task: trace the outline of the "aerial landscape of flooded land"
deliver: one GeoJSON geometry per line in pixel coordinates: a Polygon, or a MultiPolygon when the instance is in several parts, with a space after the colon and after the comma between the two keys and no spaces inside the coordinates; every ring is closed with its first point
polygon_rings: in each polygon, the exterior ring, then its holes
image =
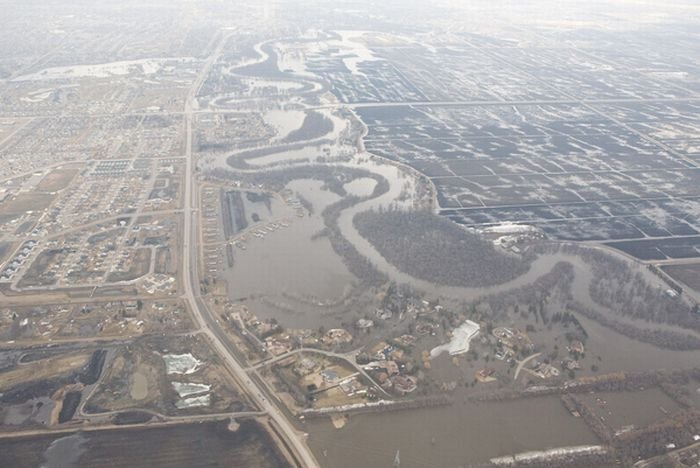
{"type": "Polygon", "coordinates": [[[257,2],[177,1],[24,2],[4,1],[0,37],[0,466],[35,467],[131,466],[339,467],[682,467],[700,464],[700,9],[692,0],[655,4],[633,1],[558,2],[269,0],[257,2]]]}

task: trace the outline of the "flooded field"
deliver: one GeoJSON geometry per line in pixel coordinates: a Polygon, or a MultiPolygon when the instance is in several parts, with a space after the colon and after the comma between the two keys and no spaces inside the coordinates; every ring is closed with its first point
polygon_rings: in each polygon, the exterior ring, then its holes
{"type": "Polygon", "coordinates": [[[299,129],[303,123],[305,115],[303,111],[293,110],[289,111],[277,110],[272,110],[267,112],[263,116],[265,122],[276,130],[277,134],[277,139],[284,139],[291,133],[299,129]]]}
{"type": "Polygon", "coordinates": [[[683,283],[700,295],[700,263],[695,263],[693,264],[683,264],[666,266],[662,268],[665,272],[675,279],[683,283]]]}
{"type": "Polygon", "coordinates": [[[303,219],[293,223],[284,232],[270,233],[264,238],[250,243],[245,251],[236,251],[235,256],[235,267],[226,275],[231,284],[230,293],[235,298],[257,296],[272,297],[287,293],[292,293],[328,299],[336,299],[342,296],[345,289],[354,279],[340,259],[333,251],[329,241],[324,238],[312,240],[312,236],[322,228],[313,219],[303,219]]]}
{"type": "Polygon", "coordinates": [[[186,425],[159,428],[81,432],[21,438],[0,439],[0,467],[43,467],[47,468],[98,467],[108,466],[137,468],[142,467],[209,467],[213,466],[273,468],[287,466],[257,423],[249,421],[242,423],[237,432],[229,432],[226,422],[186,425]]]}
{"type": "Polygon", "coordinates": [[[295,194],[304,198],[310,202],[313,208],[314,212],[321,212],[328,206],[340,200],[340,196],[326,189],[322,181],[310,179],[300,179],[290,182],[286,187],[295,193],[295,194]]]}
{"type": "Polygon", "coordinates": [[[585,395],[581,397],[609,426],[616,430],[631,426],[640,427],[651,423],[669,414],[674,413],[680,409],[679,405],[659,389],[657,388],[638,392],[610,393],[600,393],[593,395],[585,395]]]}
{"type": "Polygon", "coordinates": [[[51,420],[51,415],[55,405],[54,401],[47,397],[39,397],[30,399],[22,403],[10,406],[5,410],[0,410],[0,420],[2,424],[7,426],[28,424],[33,422],[45,425],[49,424],[51,420]]]}
{"type": "Polygon", "coordinates": [[[595,350],[595,356],[601,356],[602,360],[597,363],[602,372],[610,372],[618,370],[633,371],[640,371],[664,368],[684,368],[696,366],[700,359],[700,351],[677,351],[664,349],[623,336],[583,316],[577,317],[588,333],[587,347],[595,350]]]}
{"type": "Polygon", "coordinates": [[[529,400],[524,404],[517,402],[478,404],[460,401],[449,407],[382,414],[371,414],[352,416],[344,428],[336,431],[328,420],[311,421],[306,426],[311,436],[310,442],[320,462],[325,466],[336,468],[363,466],[391,466],[398,449],[402,467],[454,467],[487,460],[493,457],[528,450],[583,444],[594,444],[598,441],[581,420],[571,416],[556,397],[529,400]]]}
{"type": "MultiPolygon", "coordinates": [[[[290,218],[285,229],[262,234],[247,242],[245,250],[237,248],[234,253],[234,267],[225,272],[224,276],[229,285],[229,294],[232,299],[244,299],[261,318],[277,318],[288,326],[317,328],[323,319],[312,307],[297,306],[285,313],[291,301],[309,306],[341,302],[356,280],[341,259],[334,251],[328,238],[316,236],[325,227],[319,213],[328,205],[338,200],[339,196],[322,188],[321,181],[297,180],[288,185],[289,190],[309,203],[312,212],[290,218]]],[[[327,324],[334,324],[338,320],[332,319],[327,324]]],[[[291,210],[283,210],[287,215],[291,210]]],[[[280,213],[279,209],[272,213],[280,213]]]]}

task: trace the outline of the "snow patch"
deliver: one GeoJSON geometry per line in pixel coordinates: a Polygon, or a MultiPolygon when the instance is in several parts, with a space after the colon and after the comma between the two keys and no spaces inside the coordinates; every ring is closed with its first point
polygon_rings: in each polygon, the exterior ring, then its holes
{"type": "Polygon", "coordinates": [[[200,368],[201,362],[195,358],[192,354],[188,353],[184,354],[167,354],[163,356],[163,358],[166,364],[166,374],[183,374],[187,375],[195,372],[200,368]]]}
{"type": "Polygon", "coordinates": [[[104,78],[128,75],[133,73],[149,75],[155,74],[165,67],[168,62],[175,62],[192,61],[192,58],[166,59],[153,58],[151,59],[146,59],[127,61],[121,61],[98,64],[52,67],[44,69],[38,72],[21,76],[13,79],[12,81],[29,81],[84,78],[88,77],[95,78],[104,78]]]}
{"type": "Polygon", "coordinates": [[[469,351],[470,341],[477,336],[480,330],[480,325],[470,320],[466,320],[464,323],[454,330],[451,341],[443,345],[433,348],[430,353],[431,358],[437,357],[446,351],[452,356],[453,356],[465,353],[469,351]]]}
{"type": "Polygon", "coordinates": [[[177,409],[183,409],[209,406],[211,402],[211,394],[206,394],[206,395],[179,400],[175,405],[177,409]]]}
{"type": "Polygon", "coordinates": [[[211,385],[201,384],[196,383],[178,382],[172,382],[172,386],[181,398],[189,397],[193,395],[197,395],[209,392],[211,388],[211,385]]]}

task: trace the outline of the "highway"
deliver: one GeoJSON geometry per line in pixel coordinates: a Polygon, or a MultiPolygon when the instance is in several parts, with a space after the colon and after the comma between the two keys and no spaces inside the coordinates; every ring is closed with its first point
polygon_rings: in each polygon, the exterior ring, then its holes
{"type": "Polygon", "coordinates": [[[194,83],[187,97],[185,109],[186,133],[186,163],[184,205],[183,250],[182,276],[184,292],[183,297],[188,303],[198,326],[209,339],[214,349],[224,361],[233,374],[241,388],[262,411],[266,412],[275,423],[290,448],[294,451],[294,455],[304,467],[311,468],[320,467],[305,442],[303,434],[301,436],[278,407],[264,396],[263,391],[246,373],[245,369],[237,359],[234,349],[199,294],[199,279],[197,261],[197,237],[198,229],[195,217],[197,202],[194,181],[195,175],[193,153],[193,137],[192,130],[195,111],[196,96],[211,67],[218,59],[228,36],[224,36],[208,59],[194,83]]]}

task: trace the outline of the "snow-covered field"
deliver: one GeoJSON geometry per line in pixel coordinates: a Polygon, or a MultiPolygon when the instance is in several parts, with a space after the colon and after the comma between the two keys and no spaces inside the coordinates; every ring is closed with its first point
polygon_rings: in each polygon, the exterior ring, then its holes
{"type": "Polygon", "coordinates": [[[178,382],[172,382],[172,386],[181,398],[185,398],[194,395],[198,395],[204,393],[209,392],[211,388],[211,385],[201,384],[196,383],[178,382]]]}
{"type": "Polygon", "coordinates": [[[430,353],[431,358],[436,358],[444,352],[448,352],[452,356],[462,354],[468,352],[471,340],[477,336],[480,330],[480,325],[467,319],[464,323],[454,330],[452,339],[446,344],[433,348],[430,353]]]}
{"type": "Polygon", "coordinates": [[[150,75],[154,74],[165,68],[171,64],[176,62],[191,61],[191,58],[166,59],[167,58],[153,58],[128,61],[120,61],[98,64],[68,66],[47,68],[35,73],[20,76],[13,79],[12,81],[32,81],[65,79],[88,78],[105,78],[128,75],[133,73],[137,74],[150,75]]]}
{"type": "Polygon", "coordinates": [[[263,118],[265,123],[273,127],[277,133],[276,139],[280,140],[283,139],[292,132],[299,129],[302,125],[306,116],[305,112],[298,110],[270,110],[263,114],[263,118]]]}
{"type": "Polygon", "coordinates": [[[183,399],[176,402],[175,406],[179,409],[183,409],[209,406],[211,402],[211,394],[206,394],[206,395],[189,398],[183,399]]]}
{"type": "Polygon", "coordinates": [[[163,358],[166,364],[166,370],[167,374],[191,374],[197,371],[200,367],[201,361],[197,360],[192,354],[188,353],[186,354],[167,354],[163,356],[163,358]]]}

